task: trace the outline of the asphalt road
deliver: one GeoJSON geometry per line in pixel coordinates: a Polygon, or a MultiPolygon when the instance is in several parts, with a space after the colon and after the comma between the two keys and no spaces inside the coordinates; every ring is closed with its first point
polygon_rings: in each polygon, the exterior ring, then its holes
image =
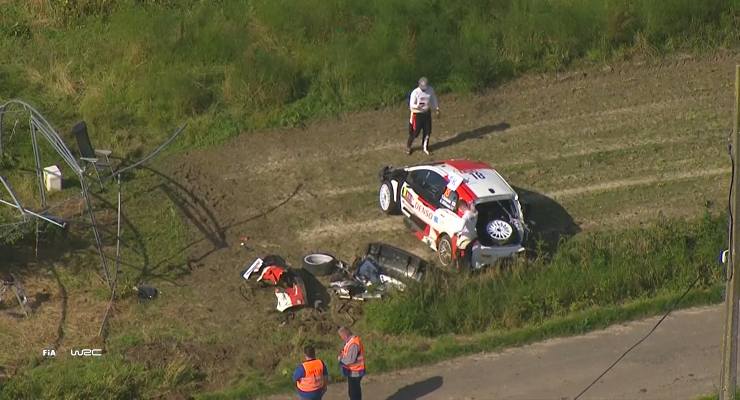
{"type": "MultiPolygon", "coordinates": [[[[581,336],[556,339],[495,353],[481,354],[463,357],[432,365],[381,375],[368,375],[363,382],[364,399],[390,399],[394,400],[433,399],[572,399],[624,351],[650,330],[658,317],[613,326],[581,336]]],[[[675,312],[647,339],[585,394],[581,399],[693,399],[701,395],[716,392],[719,374],[723,306],[712,306],[675,312]]],[[[331,385],[324,399],[346,399],[346,384],[331,385]]]]}

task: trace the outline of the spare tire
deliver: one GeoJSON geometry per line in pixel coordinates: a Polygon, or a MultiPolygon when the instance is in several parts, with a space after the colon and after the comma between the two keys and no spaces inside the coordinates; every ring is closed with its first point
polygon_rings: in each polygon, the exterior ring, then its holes
{"type": "Polygon", "coordinates": [[[514,229],[511,224],[505,221],[498,219],[496,219],[486,224],[486,231],[490,238],[495,244],[500,245],[504,245],[509,243],[513,237],[514,229]]]}
{"type": "Polygon", "coordinates": [[[323,276],[330,275],[334,270],[337,264],[337,259],[332,255],[324,253],[314,253],[303,256],[302,268],[316,276],[323,276]]]}

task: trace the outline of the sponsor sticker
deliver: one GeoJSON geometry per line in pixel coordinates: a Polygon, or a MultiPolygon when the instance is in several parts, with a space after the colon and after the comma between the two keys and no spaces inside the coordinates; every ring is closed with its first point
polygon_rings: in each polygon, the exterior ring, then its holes
{"type": "Polygon", "coordinates": [[[448,188],[454,191],[455,190],[463,183],[464,179],[461,175],[457,174],[451,174],[447,176],[449,181],[448,180],[447,188],[448,188]]]}
{"type": "Polygon", "coordinates": [[[433,211],[425,206],[420,202],[417,202],[413,204],[414,209],[417,211],[424,217],[428,220],[433,220],[434,214],[433,216],[433,211]]]}
{"type": "Polygon", "coordinates": [[[408,186],[403,186],[402,193],[402,195],[403,199],[411,205],[413,206],[414,204],[414,198],[410,191],[408,190],[408,186]]]}

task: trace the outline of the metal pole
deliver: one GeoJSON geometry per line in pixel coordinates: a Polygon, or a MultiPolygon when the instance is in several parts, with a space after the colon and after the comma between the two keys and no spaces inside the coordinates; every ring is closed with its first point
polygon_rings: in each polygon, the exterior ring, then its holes
{"type": "Polygon", "coordinates": [[[116,254],[114,274],[112,279],[111,296],[102,321],[98,336],[103,337],[106,332],[106,329],[109,316],[114,303],[117,289],[117,280],[120,267],[120,254],[121,232],[121,211],[122,207],[121,192],[121,174],[116,175],[118,188],[117,203],[117,224],[116,247],[116,254]]]}
{"type": "Polygon", "coordinates": [[[78,175],[80,179],[80,183],[90,219],[94,237],[101,262],[101,266],[105,280],[110,289],[113,286],[110,278],[109,270],[106,258],[103,252],[103,247],[101,238],[98,230],[92,202],[88,193],[88,189],[84,175],[78,175]]]}
{"type": "Polygon", "coordinates": [[[740,65],[736,65],[735,115],[732,146],[733,162],[733,177],[731,197],[732,217],[731,224],[730,263],[728,267],[728,278],[726,286],[726,313],[725,330],[723,340],[723,347],[722,370],[719,400],[734,400],[736,392],[737,374],[738,318],[740,295],[740,279],[738,275],[740,271],[740,224],[737,217],[740,210],[740,198],[737,194],[740,183],[740,174],[737,170],[737,165],[740,160],[740,65]]]}
{"type": "Polygon", "coordinates": [[[37,134],[36,128],[32,121],[29,121],[31,131],[32,143],[34,153],[36,168],[36,175],[37,175],[40,194],[41,200],[41,206],[44,210],[47,207],[42,170],[40,158],[40,151],[38,147],[37,134]]]}
{"type": "Polygon", "coordinates": [[[0,155],[1,157],[4,153],[3,148],[3,140],[4,118],[6,109],[6,105],[2,105],[1,107],[0,105],[0,155]]]}

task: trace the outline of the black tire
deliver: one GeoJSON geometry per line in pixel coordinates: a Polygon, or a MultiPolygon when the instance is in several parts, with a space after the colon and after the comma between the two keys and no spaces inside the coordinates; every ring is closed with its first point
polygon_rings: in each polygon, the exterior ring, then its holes
{"type": "Polygon", "coordinates": [[[442,268],[453,269],[456,267],[456,258],[453,249],[450,237],[446,235],[442,235],[439,240],[437,244],[437,260],[442,268]]]}
{"type": "Polygon", "coordinates": [[[400,205],[397,197],[394,193],[393,187],[390,180],[385,180],[380,186],[378,195],[379,205],[382,211],[387,214],[391,215],[395,215],[400,214],[400,205]]]}
{"type": "Polygon", "coordinates": [[[303,257],[302,268],[315,276],[324,276],[329,275],[334,272],[337,264],[337,259],[332,255],[324,253],[311,253],[313,254],[308,254],[303,257]]]}

